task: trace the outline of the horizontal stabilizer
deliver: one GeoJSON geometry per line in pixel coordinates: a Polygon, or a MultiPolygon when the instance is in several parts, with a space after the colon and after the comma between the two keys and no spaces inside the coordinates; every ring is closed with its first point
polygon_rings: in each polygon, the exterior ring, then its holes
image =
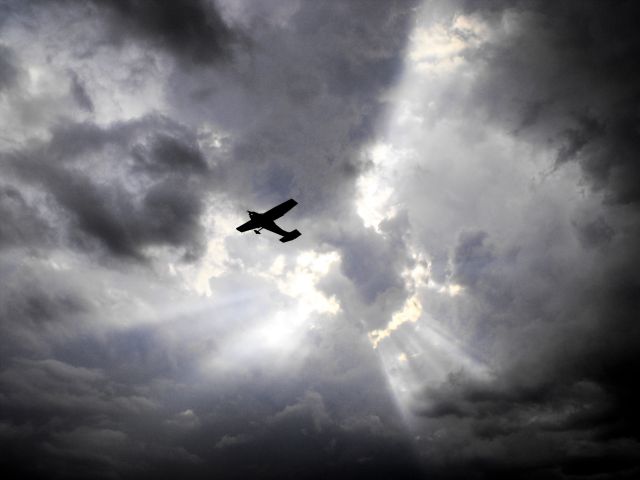
{"type": "Polygon", "coordinates": [[[284,243],[295,239],[302,235],[301,234],[298,230],[294,230],[284,235],[280,240],[280,242],[284,243]]]}

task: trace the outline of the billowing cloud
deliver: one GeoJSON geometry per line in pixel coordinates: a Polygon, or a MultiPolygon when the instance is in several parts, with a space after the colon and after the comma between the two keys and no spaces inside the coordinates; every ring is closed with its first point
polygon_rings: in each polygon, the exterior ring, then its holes
{"type": "Polygon", "coordinates": [[[369,162],[360,149],[372,139],[389,90],[401,72],[402,54],[412,13],[410,2],[391,2],[373,10],[360,3],[328,4],[281,2],[273,9],[240,2],[60,2],[7,3],[0,54],[2,109],[0,266],[5,284],[0,295],[2,442],[7,468],[22,476],[210,477],[241,478],[321,477],[351,478],[383,471],[392,476],[415,474],[420,468],[365,332],[384,316],[368,321],[359,312],[392,311],[406,296],[400,274],[407,260],[401,241],[390,245],[361,226],[352,199],[355,183],[369,162]],[[260,210],[293,196],[301,205],[282,221],[299,226],[304,236],[287,250],[267,236],[239,236],[234,227],[242,221],[243,209],[260,210]]]}
{"type": "Polygon", "coordinates": [[[13,63],[12,52],[7,47],[2,46],[0,49],[0,90],[8,87],[12,85],[16,79],[17,74],[16,69],[13,63]]]}
{"type": "Polygon", "coordinates": [[[203,186],[200,177],[206,177],[207,166],[194,139],[180,127],[162,118],[150,118],[137,122],[131,122],[104,128],[88,123],[67,124],[53,129],[50,141],[7,154],[5,164],[17,178],[47,194],[49,198],[61,211],[51,213],[61,215],[71,241],[86,244],[95,239],[112,254],[141,259],[145,256],[141,250],[145,246],[162,245],[185,246],[185,256],[197,256],[202,240],[202,227],[198,224],[203,202],[196,191],[203,186]],[[163,125],[173,136],[159,132],[163,125]],[[103,169],[99,177],[97,167],[103,169]]]}
{"type": "Polygon", "coordinates": [[[22,477],[229,478],[634,478],[640,456],[637,388],[638,305],[637,68],[636,6],[631,2],[349,2],[197,0],[182,2],[136,0],[59,2],[4,2],[0,9],[0,278],[0,440],[5,468],[22,477]],[[246,209],[262,211],[293,196],[300,204],[278,222],[303,234],[284,246],[269,234],[237,233],[246,209]]]}
{"type": "Polygon", "coordinates": [[[537,3],[470,2],[454,6],[437,2],[425,7],[421,26],[412,38],[409,70],[398,90],[399,101],[413,101],[396,109],[384,140],[392,151],[403,152],[405,171],[391,173],[379,167],[394,191],[383,207],[398,202],[409,205],[410,246],[429,258],[431,278],[421,292],[422,317],[401,327],[380,343],[398,395],[407,399],[431,475],[445,478],[572,478],[590,474],[623,479],[637,474],[637,417],[629,408],[637,399],[628,373],[638,367],[630,355],[638,341],[634,318],[637,314],[637,228],[633,181],[635,137],[626,127],[634,116],[626,107],[634,104],[636,85],[631,59],[639,41],[633,27],[617,23],[632,5],[568,2],[559,7],[537,3]]]}

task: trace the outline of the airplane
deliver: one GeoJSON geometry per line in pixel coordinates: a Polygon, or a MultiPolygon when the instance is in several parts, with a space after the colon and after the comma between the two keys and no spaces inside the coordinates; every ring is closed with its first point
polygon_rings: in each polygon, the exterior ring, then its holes
{"type": "Polygon", "coordinates": [[[236,228],[238,231],[243,232],[253,229],[256,234],[260,234],[261,229],[265,229],[271,231],[281,236],[280,241],[284,243],[298,238],[301,234],[297,229],[290,232],[285,231],[276,225],[274,221],[282,216],[295,206],[297,203],[294,199],[290,199],[278,205],[263,213],[259,213],[251,211],[247,211],[250,217],[250,220],[236,228]]]}

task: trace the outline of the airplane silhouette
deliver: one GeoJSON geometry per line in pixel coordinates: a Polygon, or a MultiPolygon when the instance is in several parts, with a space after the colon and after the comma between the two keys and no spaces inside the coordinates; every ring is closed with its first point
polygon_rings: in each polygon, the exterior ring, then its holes
{"type": "Polygon", "coordinates": [[[284,243],[298,238],[301,234],[297,229],[290,232],[285,231],[276,225],[274,221],[282,216],[295,206],[297,203],[294,199],[290,199],[282,203],[263,213],[259,213],[251,211],[247,211],[250,217],[249,221],[236,228],[238,231],[243,232],[253,229],[256,234],[260,234],[261,229],[265,229],[271,231],[281,236],[280,241],[284,243]]]}

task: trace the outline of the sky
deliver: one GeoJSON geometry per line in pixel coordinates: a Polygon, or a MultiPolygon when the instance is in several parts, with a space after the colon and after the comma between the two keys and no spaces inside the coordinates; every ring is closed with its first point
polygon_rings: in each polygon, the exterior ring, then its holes
{"type": "Polygon", "coordinates": [[[640,115],[640,5],[635,1],[449,0],[268,0],[0,0],[0,470],[14,478],[435,479],[631,479],[640,476],[639,356],[640,340],[640,115]],[[234,228],[248,220],[246,210],[264,211],[292,197],[299,204],[277,223],[303,236],[284,245],[270,232],[240,234],[234,228]]]}

